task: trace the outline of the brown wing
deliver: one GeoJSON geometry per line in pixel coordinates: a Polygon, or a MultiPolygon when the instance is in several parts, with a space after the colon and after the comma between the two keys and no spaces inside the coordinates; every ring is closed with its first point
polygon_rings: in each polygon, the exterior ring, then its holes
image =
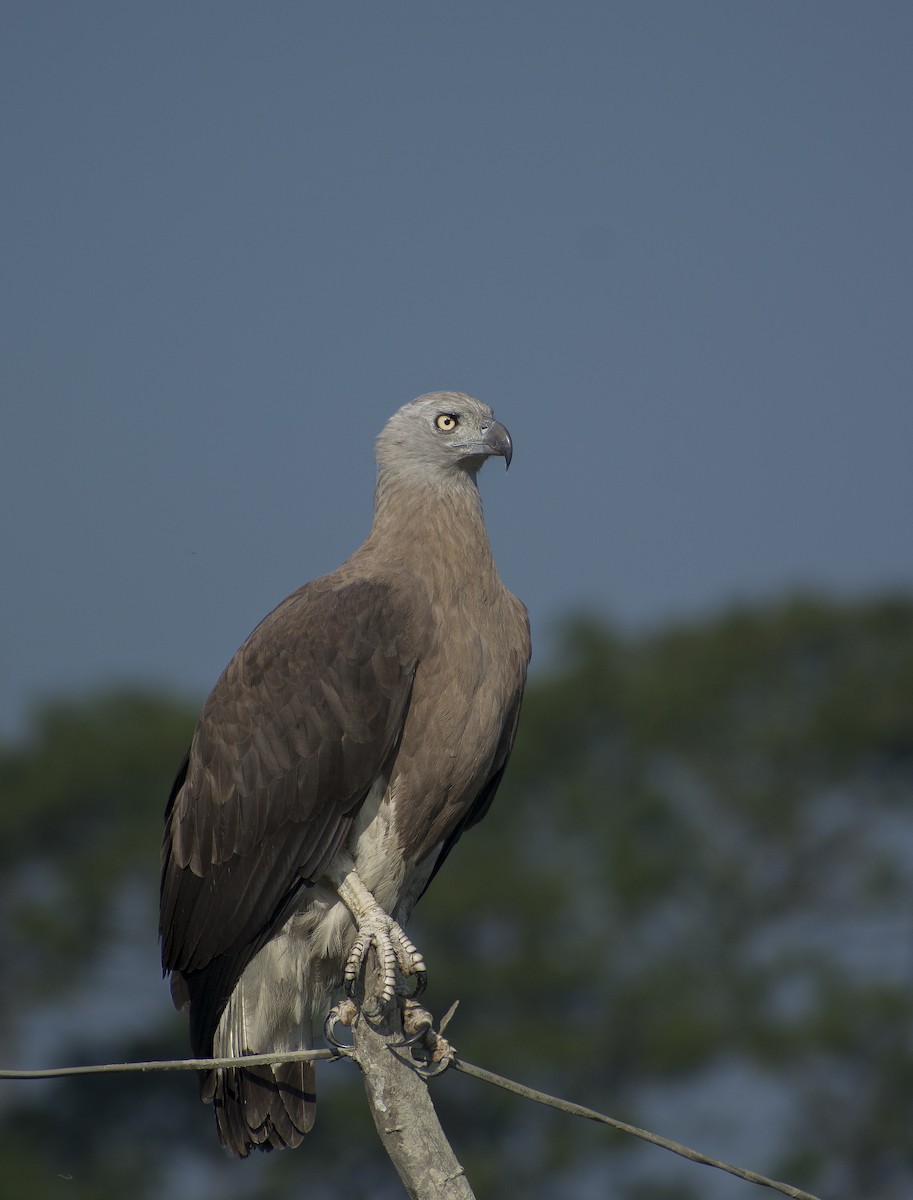
{"type": "Polygon", "coordinates": [[[164,969],[192,975],[211,965],[212,985],[223,1004],[242,970],[301,886],[316,879],[333,856],[365,796],[395,750],[402,727],[419,652],[417,631],[424,627],[411,603],[401,603],[389,583],[358,580],[346,583],[338,573],[308,585],[291,595],[253,632],[226,669],[203,708],[183,774],[179,774],[166,813],[161,892],[162,957],[164,969]]]}

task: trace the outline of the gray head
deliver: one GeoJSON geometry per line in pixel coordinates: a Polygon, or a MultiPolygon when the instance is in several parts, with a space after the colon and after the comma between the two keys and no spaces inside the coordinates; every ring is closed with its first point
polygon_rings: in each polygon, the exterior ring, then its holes
{"type": "Polygon", "coordinates": [[[421,396],[400,408],[388,421],[376,442],[377,462],[382,473],[442,478],[458,474],[473,478],[486,459],[495,455],[502,456],[509,467],[512,454],[512,443],[507,429],[495,420],[491,408],[472,396],[455,392],[435,392],[421,396]]]}

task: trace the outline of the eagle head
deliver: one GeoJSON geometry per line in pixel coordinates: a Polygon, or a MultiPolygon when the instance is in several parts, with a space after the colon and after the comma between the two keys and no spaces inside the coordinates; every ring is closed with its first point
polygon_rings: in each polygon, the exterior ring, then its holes
{"type": "Polygon", "coordinates": [[[405,405],[392,416],[377,439],[377,459],[380,470],[400,473],[414,470],[439,472],[444,475],[457,471],[474,476],[487,458],[501,455],[509,468],[512,455],[512,442],[507,429],[494,419],[492,408],[476,398],[463,393],[443,391],[425,394],[405,405]]]}

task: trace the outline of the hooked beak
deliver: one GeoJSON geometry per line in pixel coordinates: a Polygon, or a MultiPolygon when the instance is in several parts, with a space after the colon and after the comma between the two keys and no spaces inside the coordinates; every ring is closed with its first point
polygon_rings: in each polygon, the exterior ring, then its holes
{"type": "Polygon", "coordinates": [[[494,421],[486,433],[484,441],[490,455],[499,455],[505,458],[506,470],[510,466],[512,455],[512,442],[508,430],[500,422],[494,421]]]}
{"type": "Polygon", "coordinates": [[[506,428],[500,422],[494,421],[486,428],[483,437],[479,440],[474,440],[450,443],[452,448],[462,450],[465,458],[483,460],[493,456],[501,456],[505,459],[506,467],[509,467],[512,456],[512,441],[506,428]]]}

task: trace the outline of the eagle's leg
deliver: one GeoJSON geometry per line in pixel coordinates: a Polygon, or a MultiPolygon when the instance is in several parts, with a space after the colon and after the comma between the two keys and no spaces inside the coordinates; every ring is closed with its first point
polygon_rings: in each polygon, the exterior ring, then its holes
{"type": "Polygon", "coordinates": [[[380,976],[380,987],[377,998],[382,1006],[391,1001],[396,991],[397,969],[405,976],[417,975],[416,993],[424,988],[426,969],[422,956],[402,929],[379,905],[353,869],[337,884],[337,892],[356,921],[357,935],[344,969],[344,981],[346,989],[350,994],[363,967],[368,952],[373,944],[377,956],[380,976]]]}

